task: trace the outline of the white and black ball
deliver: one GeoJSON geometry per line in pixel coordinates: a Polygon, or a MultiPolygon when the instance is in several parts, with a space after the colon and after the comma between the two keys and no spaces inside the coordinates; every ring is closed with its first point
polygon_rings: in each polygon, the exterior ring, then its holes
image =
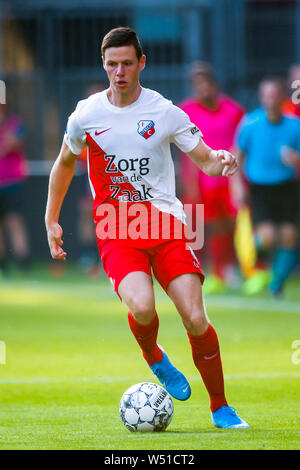
{"type": "Polygon", "coordinates": [[[125,391],[120,401],[119,410],[121,418],[124,424],[130,431],[134,432],[138,431],[143,432],[155,432],[164,431],[170,423],[173,416],[174,408],[172,398],[164,388],[154,383],[147,382],[143,382],[134,385],[125,391]]]}

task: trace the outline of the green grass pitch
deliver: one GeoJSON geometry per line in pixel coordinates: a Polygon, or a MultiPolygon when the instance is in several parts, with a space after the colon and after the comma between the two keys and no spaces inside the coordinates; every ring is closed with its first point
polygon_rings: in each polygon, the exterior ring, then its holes
{"type": "Polygon", "coordinates": [[[131,433],[124,426],[119,416],[118,409],[120,397],[127,388],[137,382],[155,380],[129,330],[126,309],[114,294],[107,280],[91,280],[81,276],[66,275],[63,279],[50,279],[40,274],[37,280],[33,277],[0,281],[0,339],[6,345],[6,364],[0,365],[0,449],[65,449],[146,450],[245,449],[300,449],[300,422],[299,409],[300,387],[300,366],[293,342],[300,339],[300,307],[299,278],[290,282],[286,301],[271,301],[263,295],[254,299],[246,299],[237,294],[218,297],[207,297],[206,302],[208,314],[219,335],[228,401],[251,426],[249,430],[221,430],[213,427],[210,420],[208,395],[193,363],[187,336],[173,305],[159,287],[155,286],[160,324],[159,340],[176,366],[190,379],[193,396],[186,402],[174,401],[174,417],[165,433],[131,433]]]}

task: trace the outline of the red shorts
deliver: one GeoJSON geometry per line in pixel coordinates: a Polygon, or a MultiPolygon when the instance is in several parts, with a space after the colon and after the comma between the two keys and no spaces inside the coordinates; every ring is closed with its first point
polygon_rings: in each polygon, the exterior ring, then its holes
{"type": "Polygon", "coordinates": [[[117,294],[119,285],[122,280],[127,274],[137,271],[143,271],[151,276],[151,267],[155,277],[165,291],[170,281],[177,276],[186,273],[199,273],[202,284],[204,281],[204,275],[200,267],[199,262],[192,250],[188,248],[185,241],[181,239],[164,242],[148,248],[136,248],[133,240],[128,239],[126,240],[109,240],[103,245],[100,251],[103,267],[117,294]]]}
{"type": "Polygon", "coordinates": [[[214,187],[203,192],[202,196],[201,201],[204,205],[204,219],[206,223],[211,223],[219,221],[223,219],[235,219],[237,211],[232,202],[230,192],[228,185],[221,185],[218,187],[214,187]]]}

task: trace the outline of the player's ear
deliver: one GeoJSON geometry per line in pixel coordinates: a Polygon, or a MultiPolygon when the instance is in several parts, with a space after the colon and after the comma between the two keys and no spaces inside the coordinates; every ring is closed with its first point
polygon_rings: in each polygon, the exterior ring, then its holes
{"type": "Polygon", "coordinates": [[[106,70],[105,63],[105,57],[103,56],[101,56],[102,60],[102,64],[105,71],[106,70]]]}
{"type": "Polygon", "coordinates": [[[139,71],[141,71],[145,68],[146,62],[146,56],[144,55],[142,55],[141,59],[140,57],[139,66],[139,71]]]}

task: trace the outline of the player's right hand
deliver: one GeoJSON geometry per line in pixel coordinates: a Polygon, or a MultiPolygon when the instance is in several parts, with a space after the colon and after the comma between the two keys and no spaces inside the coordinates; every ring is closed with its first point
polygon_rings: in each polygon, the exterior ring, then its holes
{"type": "Polygon", "coordinates": [[[47,227],[47,232],[48,242],[52,258],[57,260],[61,260],[65,262],[67,253],[62,249],[63,241],[62,239],[63,231],[61,227],[58,223],[54,223],[47,227]]]}

